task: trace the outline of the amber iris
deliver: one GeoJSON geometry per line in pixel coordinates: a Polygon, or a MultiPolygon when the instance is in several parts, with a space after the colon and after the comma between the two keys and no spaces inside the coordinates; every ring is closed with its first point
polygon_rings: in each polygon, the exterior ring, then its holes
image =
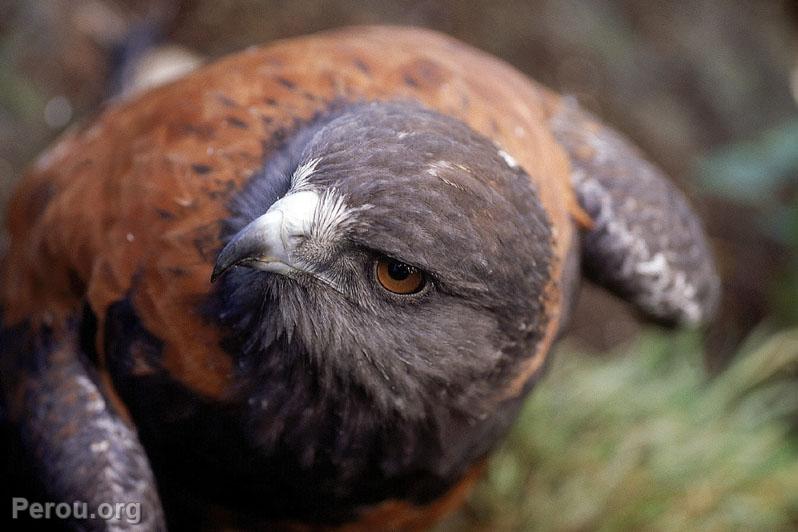
{"type": "Polygon", "coordinates": [[[416,268],[407,264],[384,256],[377,261],[376,274],[377,280],[383,288],[393,293],[405,295],[419,292],[424,287],[425,281],[425,277],[423,273],[416,268]]]}

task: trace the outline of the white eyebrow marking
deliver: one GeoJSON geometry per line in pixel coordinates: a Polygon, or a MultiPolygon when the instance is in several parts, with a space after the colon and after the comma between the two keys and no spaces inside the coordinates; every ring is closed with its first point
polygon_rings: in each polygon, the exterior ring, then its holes
{"type": "Polygon", "coordinates": [[[313,230],[313,237],[323,241],[329,240],[333,238],[335,231],[346,218],[349,210],[343,198],[334,187],[324,192],[318,200],[317,206],[315,210],[313,222],[311,226],[313,230]]]}
{"type": "Polygon", "coordinates": [[[346,227],[350,223],[355,221],[354,213],[372,208],[372,204],[365,204],[361,206],[352,208],[347,205],[345,197],[334,187],[325,191],[319,198],[313,217],[313,222],[311,226],[311,236],[321,241],[328,241],[336,238],[346,227]]]}
{"type": "Polygon", "coordinates": [[[295,170],[291,178],[291,191],[299,191],[308,188],[308,179],[316,170],[321,158],[315,158],[299,165],[295,170]]]}

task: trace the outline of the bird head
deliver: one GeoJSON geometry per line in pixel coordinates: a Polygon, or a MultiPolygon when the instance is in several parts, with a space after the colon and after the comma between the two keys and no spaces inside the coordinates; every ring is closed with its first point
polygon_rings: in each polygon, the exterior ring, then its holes
{"type": "Polygon", "coordinates": [[[380,102],[350,105],[301,128],[234,200],[226,242],[216,261],[212,279],[220,279],[221,319],[232,328],[242,366],[263,368],[296,363],[313,370],[322,391],[336,386],[359,390],[379,411],[390,410],[406,417],[420,416],[434,404],[482,416],[514,375],[517,366],[534,355],[549,317],[545,313],[544,292],[553,259],[553,239],[550,222],[528,175],[499,147],[458,120],[428,110],[415,103],[380,102]]]}

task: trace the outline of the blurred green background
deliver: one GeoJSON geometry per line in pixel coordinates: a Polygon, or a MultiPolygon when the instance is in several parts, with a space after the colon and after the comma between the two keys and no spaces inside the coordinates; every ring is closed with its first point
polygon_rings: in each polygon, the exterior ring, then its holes
{"type": "Polygon", "coordinates": [[[633,139],[685,189],[704,218],[724,281],[724,302],[718,319],[704,331],[676,333],[643,326],[617,300],[586,285],[570,336],[563,342],[551,373],[532,396],[514,433],[498,454],[467,507],[441,526],[448,529],[556,530],[633,529],[682,530],[798,530],[798,153],[798,6],[788,1],[699,0],[483,1],[452,0],[404,2],[331,0],[297,1],[0,0],[0,206],[29,162],[68,125],[88,116],[130,79],[129,68],[151,45],[170,46],[210,59],[251,45],[342,25],[383,23],[418,25],[437,29],[499,56],[549,87],[576,96],[582,104],[633,139]]]}

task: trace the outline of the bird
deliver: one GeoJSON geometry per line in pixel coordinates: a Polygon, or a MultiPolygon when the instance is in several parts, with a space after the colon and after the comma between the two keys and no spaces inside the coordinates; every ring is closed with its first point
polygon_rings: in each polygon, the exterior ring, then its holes
{"type": "MultiPolygon", "coordinates": [[[[673,326],[699,326],[712,318],[721,292],[718,274],[702,223],[683,193],[626,138],[580,107],[577,101],[540,85],[499,59],[434,30],[364,25],[280,40],[224,57],[166,85],[108,102],[93,118],[70,129],[36,160],[17,188],[7,212],[8,248],[0,269],[0,361],[3,409],[48,500],[136,504],[138,529],[271,527],[292,530],[420,530],[430,526],[461,504],[547,366],[553,345],[566,329],[583,277],[621,297],[645,319],[673,326]]],[[[86,530],[133,526],[118,514],[111,522],[73,516],[69,524],[86,530]]]]}

